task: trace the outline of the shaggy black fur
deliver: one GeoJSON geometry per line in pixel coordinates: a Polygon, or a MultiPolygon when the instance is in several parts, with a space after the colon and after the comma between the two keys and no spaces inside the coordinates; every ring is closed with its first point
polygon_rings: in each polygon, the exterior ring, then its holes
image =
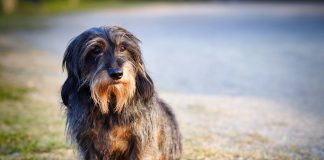
{"type": "Polygon", "coordinates": [[[132,34],[123,28],[115,26],[106,26],[102,27],[89,29],[78,36],[70,43],[65,53],[63,61],[63,66],[67,71],[67,78],[62,87],[61,96],[66,109],[68,131],[73,141],[78,145],[81,158],[88,160],[104,159],[107,160],[140,160],[144,159],[161,160],[167,160],[180,159],[181,155],[181,138],[175,118],[169,107],[156,94],[152,80],[146,71],[143,62],[138,39],[132,34]],[[116,76],[117,71],[122,72],[122,76],[116,76]]]}

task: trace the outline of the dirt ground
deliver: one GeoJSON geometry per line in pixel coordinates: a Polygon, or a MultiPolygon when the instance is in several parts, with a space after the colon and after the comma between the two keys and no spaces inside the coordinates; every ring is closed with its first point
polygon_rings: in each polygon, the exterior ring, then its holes
{"type": "MultiPolygon", "coordinates": [[[[193,95],[178,93],[159,92],[160,96],[172,106],[178,120],[183,137],[183,159],[192,160],[239,159],[324,159],[324,134],[323,117],[317,117],[299,112],[294,110],[286,104],[282,104],[264,99],[252,97],[231,96],[193,95]]],[[[0,101],[1,116],[0,129],[1,133],[0,142],[0,159],[76,159],[76,154],[66,138],[65,133],[64,109],[60,102],[59,91],[66,74],[62,72],[60,57],[29,48],[20,44],[19,40],[3,35],[0,39],[1,49],[1,82],[5,86],[19,86],[27,89],[23,96],[23,100],[12,100],[4,99],[0,101]],[[25,136],[9,137],[23,132],[25,136]],[[24,144],[20,148],[16,146],[24,144]],[[31,141],[34,145],[30,146],[31,141]]]]}

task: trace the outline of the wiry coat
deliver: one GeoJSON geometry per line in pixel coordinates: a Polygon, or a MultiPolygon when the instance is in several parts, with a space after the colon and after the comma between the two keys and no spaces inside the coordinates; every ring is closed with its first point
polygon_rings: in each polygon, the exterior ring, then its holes
{"type": "Polygon", "coordinates": [[[88,160],[104,159],[105,160],[140,160],[144,159],[153,160],[159,159],[164,160],[180,159],[181,155],[181,138],[175,118],[169,107],[163,101],[159,99],[154,89],[153,83],[146,71],[143,62],[139,46],[139,40],[129,32],[120,27],[113,26],[111,27],[106,26],[104,27],[90,29],[82,33],[71,42],[65,53],[63,61],[63,67],[67,69],[68,76],[62,87],[61,96],[67,112],[67,124],[69,133],[72,139],[78,146],[82,158],[88,160]],[[112,80],[107,73],[107,69],[112,67],[121,68],[124,72],[123,78],[119,81],[112,80]],[[100,50],[94,49],[99,46],[100,50]]]}

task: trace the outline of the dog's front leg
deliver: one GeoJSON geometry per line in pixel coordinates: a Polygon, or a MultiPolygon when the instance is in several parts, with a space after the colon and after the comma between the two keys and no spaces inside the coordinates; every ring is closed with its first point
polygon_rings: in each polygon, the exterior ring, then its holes
{"type": "Polygon", "coordinates": [[[100,160],[103,158],[98,157],[97,153],[96,152],[92,147],[90,147],[85,151],[84,152],[84,160],[100,160]]]}
{"type": "Polygon", "coordinates": [[[134,147],[130,153],[130,160],[159,160],[161,159],[159,155],[155,152],[156,150],[157,149],[153,149],[153,147],[149,145],[144,145],[139,142],[141,141],[137,141],[134,147]]]}

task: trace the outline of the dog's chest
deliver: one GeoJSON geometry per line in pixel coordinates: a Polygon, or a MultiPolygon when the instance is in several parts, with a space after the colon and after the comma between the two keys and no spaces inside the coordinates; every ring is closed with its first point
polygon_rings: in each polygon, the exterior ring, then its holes
{"type": "Polygon", "coordinates": [[[120,153],[124,153],[129,150],[129,148],[131,144],[131,130],[129,126],[113,126],[108,132],[107,138],[108,146],[109,153],[113,153],[115,152],[120,153]]]}
{"type": "Polygon", "coordinates": [[[108,128],[101,124],[101,127],[97,127],[90,129],[86,137],[85,138],[93,145],[88,145],[88,149],[93,151],[99,159],[123,159],[123,157],[128,157],[131,151],[132,145],[132,134],[131,130],[129,126],[119,126],[121,125],[109,126],[108,128]]]}

